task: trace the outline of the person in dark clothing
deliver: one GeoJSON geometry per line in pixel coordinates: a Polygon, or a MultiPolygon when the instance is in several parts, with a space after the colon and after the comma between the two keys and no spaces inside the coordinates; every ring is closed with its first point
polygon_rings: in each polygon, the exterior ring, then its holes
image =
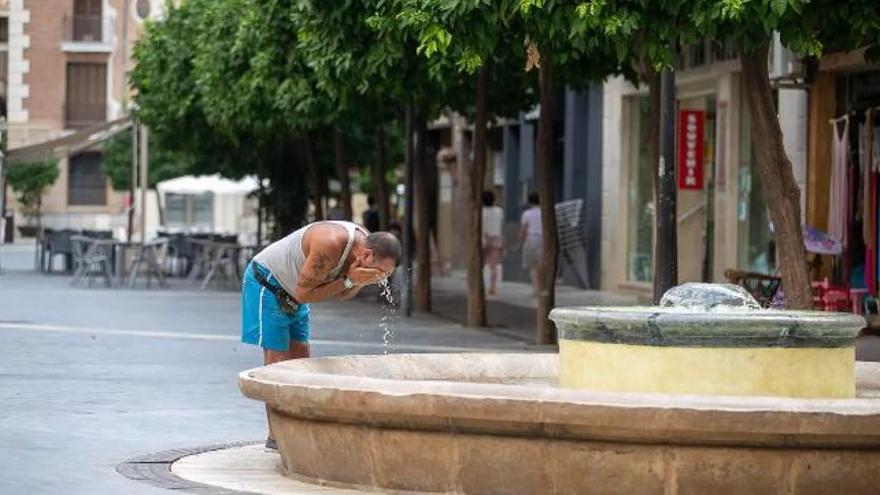
{"type": "Polygon", "coordinates": [[[372,196],[368,196],[367,200],[368,204],[368,209],[363,214],[363,225],[369,232],[375,232],[380,230],[380,216],[378,208],[376,206],[376,199],[372,196]]]}

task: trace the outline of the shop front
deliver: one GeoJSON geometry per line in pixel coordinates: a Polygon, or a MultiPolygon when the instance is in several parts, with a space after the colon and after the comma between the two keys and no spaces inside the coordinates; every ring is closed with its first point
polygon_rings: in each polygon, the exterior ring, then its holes
{"type": "MultiPolygon", "coordinates": [[[[761,192],[751,144],[751,127],[736,60],[725,60],[677,73],[677,162],[678,282],[723,282],[725,271],[732,269],[771,274],[775,269],[772,229],[761,192]]],[[[652,290],[655,212],[654,207],[654,172],[657,168],[653,155],[650,100],[646,88],[633,86],[620,78],[608,82],[605,87],[605,142],[603,175],[608,178],[603,187],[603,289],[649,295],[652,290]]]]}
{"type": "Polygon", "coordinates": [[[862,51],[825,57],[820,64],[819,71],[810,88],[809,127],[810,139],[806,223],[826,238],[832,247],[824,254],[810,256],[817,305],[830,310],[845,310],[875,315],[877,311],[877,295],[880,284],[880,217],[878,213],[880,169],[880,66],[865,63],[862,51]]]}

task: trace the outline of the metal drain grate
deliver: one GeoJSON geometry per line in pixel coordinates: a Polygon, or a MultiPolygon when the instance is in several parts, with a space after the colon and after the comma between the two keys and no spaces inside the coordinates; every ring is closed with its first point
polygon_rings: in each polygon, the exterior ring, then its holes
{"type": "Polygon", "coordinates": [[[117,465],[116,471],[127,478],[147,483],[160,488],[185,491],[205,495],[247,495],[253,492],[236,491],[198,483],[181,478],[174,474],[171,470],[171,464],[184,457],[201,453],[255,444],[260,442],[246,441],[191,448],[175,449],[133,457],[117,465]]]}

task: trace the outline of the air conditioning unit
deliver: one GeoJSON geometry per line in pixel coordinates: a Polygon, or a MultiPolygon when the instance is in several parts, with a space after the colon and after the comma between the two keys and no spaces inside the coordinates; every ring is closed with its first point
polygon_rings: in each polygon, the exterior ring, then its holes
{"type": "Polygon", "coordinates": [[[782,44],[778,33],[774,33],[768,56],[768,69],[771,86],[783,88],[798,88],[802,89],[808,87],[812,82],[816,66],[813,60],[797,56],[782,44]]]}

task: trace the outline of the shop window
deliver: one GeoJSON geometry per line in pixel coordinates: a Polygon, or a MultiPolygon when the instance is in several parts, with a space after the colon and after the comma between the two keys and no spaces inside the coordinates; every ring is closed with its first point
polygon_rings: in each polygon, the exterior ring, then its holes
{"type": "Polygon", "coordinates": [[[737,223],[738,227],[738,265],[739,269],[772,275],[775,271],[775,243],[766,202],[763,195],[751,135],[752,126],[747,102],[743,98],[740,108],[739,168],[738,179],[737,223]]]}
{"type": "Polygon", "coordinates": [[[644,96],[626,99],[625,108],[628,113],[629,137],[625,142],[628,147],[627,180],[627,280],[637,282],[650,282],[653,278],[653,229],[655,213],[653,200],[652,155],[650,124],[650,99],[644,96]]]}
{"type": "Polygon", "coordinates": [[[68,205],[96,205],[101,206],[107,204],[107,186],[106,177],[102,170],[102,158],[100,152],[85,152],[70,157],[68,165],[68,205]]]}

